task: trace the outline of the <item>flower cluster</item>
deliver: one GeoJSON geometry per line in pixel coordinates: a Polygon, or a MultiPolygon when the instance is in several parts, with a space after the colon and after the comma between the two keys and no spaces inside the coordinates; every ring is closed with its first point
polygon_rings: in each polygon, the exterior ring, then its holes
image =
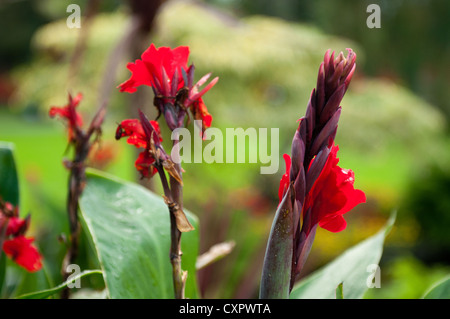
{"type": "MultiPolygon", "coordinates": [[[[292,142],[291,155],[283,154],[287,169],[280,181],[279,192],[279,210],[286,213],[275,216],[274,225],[286,225],[292,235],[287,244],[293,248],[289,253],[292,260],[290,284],[291,289],[301,270],[309,254],[315,235],[318,226],[333,232],[340,232],[346,228],[346,222],[343,216],[357,205],[366,201],[364,192],[354,188],[354,173],[337,165],[339,161],[337,154],[339,147],[334,143],[341,111],[340,103],[348,87],[355,69],[356,54],[349,48],[347,58],[341,52],[336,58],[328,50],[319,69],[316,89],[312,91],[305,116],[301,118],[292,142]],[[285,219],[287,213],[290,219],[285,219]]],[[[268,250],[275,249],[278,238],[269,238],[268,250]]],[[[274,269],[269,264],[266,269],[274,269]]]]}
{"type": "MultiPolygon", "coordinates": [[[[159,113],[163,114],[168,127],[172,130],[183,127],[189,109],[195,120],[202,120],[202,131],[211,126],[212,119],[203,100],[202,96],[214,86],[218,80],[217,76],[203,88],[199,89],[210,79],[210,73],[202,77],[198,82],[194,84],[194,65],[187,66],[189,54],[189,47],[181,46],[173,49],[166,47],[156,48],[153,43],[135,63],[128,63],[127,67],[132,73],[131,78],[119,85],[120,92],[134,93],[139,86],[146,85],[152,87],[154,94],[153,102],[159,113]]],[[[116,131],[116,139],[127,137],[127,142],[135,147],[145,149],[139,155],[135,163],[135,167],[140,173],[142,178],[151,178],[157,171],[157,165],[161,164],[169,173],[173,177],[181,182],[181,179],[170,158],[163,149],[161,133],[158,122],[149,119],[139,110],[140,119],[126,119],[119,124],[116,131]]]]}
{"type": "Polygon", "coordinates": [[[132,73],[131,77],[126,81],[119,85],[120,92],[134,93],[140,85],[144,85],[151,86],[154,92],[154,104],[160,114],[163,114],[168,125],[171,130],[182,127],[188,110],[190,110],[195,120],[201,120],[203,124],[203,130],[211,126],[212,118],[208,111],[206,106],[203,101],[202,96],[217,83],[218,77],[215,78],[200,91],[200,87],[207,82],[211,74],[207,74],[194,84],[194,72],[195,68],[192,63],[188,68],[189,47],[181,46],[174,49],[167,47],[156,48],[153,43],[150,46],[135,63],[128,63],[127,67],[132,73]]]}
{"type": "Polygon", "coordinates": [[[2,248],[6,255],[29,272],[36,272],[42,268],[42,258],[38,250],[33,244],[34,239],[31,237],[25,237],[25,234],[29,227],[30,221],[30,214],[24,219],[19,218],[18,208],[13,206],[12,203],[0,201],[0,230],[2,230],[0,237],[4,238],[2,248]]]}

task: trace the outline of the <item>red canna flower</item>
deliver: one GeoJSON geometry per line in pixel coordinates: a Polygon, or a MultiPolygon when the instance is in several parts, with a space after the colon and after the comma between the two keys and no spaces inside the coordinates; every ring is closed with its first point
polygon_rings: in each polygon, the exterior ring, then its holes
{"type": "Polygon", "coordinates": [[[33,238],[28,238],[24,236],[29,226],[30,220],[30,214],[24,219],[18,218],[18,208],[7,202],[0,201],[0,236],[5,236],[0,239],[0,242],[3,242],[2,248],[6,255],[9,257],[19,265],[23,267],[30,272],[34,272],[40,270],[42,266],[41,257],[36,247],[32,246],[33,238]],[[5,226],[7,231],[3,232],[3,231],[5,226]]]}
{"type": "MultiPolygon", "coordinates": [[[[339,159],[336,157],[339,148],[336,144],[332,148],[325,165],[322,171],[312,187],[306,199],[303,212],[310,211],[312,221],[310,225],[318,224],[319,226],[332,232],[340,232],[346,228],[346,222],[342,215],[353,209],[357,205],[366,201],[364,192],[354,188],[354,174],[352,170],[343,169],[338,166],[339,159]]],[[[304,231],[308,235],[311,229],[308,229],[304,231]]]]}
{"type": "Polygon", "coordinates": [[[117,140],[123,137],[128,136],[127,143],[135,146],[138,148],[145,148],[147,144],[144,131],[140,122],[136,119],[126,119],[121,122],[118,127],[116,131],[116,138],[117,140]]]}
{"type": "Polygon", "coordinates": [[[157,171],[155,164],[157,156],[162,156],[163,160],[167,157],[161,145],[162,140],[160,128],[158,122],[152,120],[148,121],[141,112],[141,120],[135,119],[128,119],[121,122],[116,131],[116,139],[118,140],[123,137],[128,137],[127,143],[135,146],[138,148],[144,148],[145,150],[140,153],[135,163],[135,167],[140,173],[142,178],[151,178],[157,171]],[[145,128],[141,123],[142,120],[146,121],[145,128]]]}
{"type": "Polygon", "coordinates": [[[6,255],[18,264],[30,272],[36,272],[42,268],[42,258],[37,249],[32,244],[34,240],[33,238],[27,238],[21,235],[5,241],[3,244],[3,249],[6,255]]]}
{"type": "Polygon", "coordinates": [[[80,130],[83,125],[83,120],[80,114],[75,109],[81,101],[83,96],[80,92],[74,99],[69,93],[69,102],[66,106],[58,107],[54,106],[50,108],[49,112],[49,116],[52,118],[58,116],[68,121],[68,128],[69,140],[74,140],[76,132],[80,130]]]}
{"type": "Polygon", "coordinates": [[[281,179],[279,189],[279,204],[274,220],[266,251],[272,253],[266,256],[263,269],[261,297],[279,297],[279,292],[291,290],[302,269],[312,247],[317,227],[321,227],[332,232],[340,232],[346,228],[346,222],[343,215],[367,199],[363,191],[354,188],[354,173],[350,170],[343,169],[338,166],[337,152],[339,148],[334,143],[341,111],[340,104],[347,90],[355,70],[356,55],[350,48],[346,57],[342,52],[337,57],[328,50],[319,68],[316,88],[312,90],[305,116],[301,118],[293,139],[291,149],[291,158],[285,155],[287,170],[281,179]],[[292,260],[292,265],[284,265],[281,271],[276,263],[278,259],[292,260]],[[290,273],[290,282],[287,282],[286,276],[279,277],[273,272],[290,273]],[[283,199],[286,194],[290,194],[289,198],[283,199]],[[281,290],[286,288],[289,283],[289,290],[281,290]]]}
{"type": "Polygon", "coordinates": [[[175,97],[176,92],[183,86],[182,69],[186,72],[189,53],[189,47],[185,46],[181,46],[174,49],[167,47],[161,47],[157,49],[152,42],[148,49],[141,55],[141,60],[136,60],[135,63],[128,63],[127,67],[132,73],[131,78],[119,85],[120,92],[134,93],[140,85],[145,85],[154,87],[160,95],[168,98],[175,97]]]}
{"type": "Polygon", "coordinates": [[[202,127],[210,127],[212,118],[201,98],[209,89],[217,83],[218,78],[213,79],[205,88],[199,91],[199,88],[207,81],[211,74],[208,74],[203,77],[195,84],[193,83],[194,73],[195,69],[193,65],[187,66],[189,54],[189,47],[185,46],[181,46],[174,49],[167,47],[156,48],[152,43],[149,48],[141,55],[141,59],[136,60],[135,63],[128,63],[127,68],[133,73],[129,79],[118,86],[121,92],[134,93],[138,87],[144,85],[151,86],[155,94],[154,103],[158,110],[159,114],[163,114],[170,129],[173,130],[178,127],[182,127],[186,114],[187,108],[190,108],[196,119],[201,119],[207,121],[202,127]]]}

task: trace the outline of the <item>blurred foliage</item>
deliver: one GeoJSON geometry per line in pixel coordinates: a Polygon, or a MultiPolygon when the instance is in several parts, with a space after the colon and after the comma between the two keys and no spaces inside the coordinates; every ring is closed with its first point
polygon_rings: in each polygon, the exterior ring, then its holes
{"type": "Polygon", "coordinates": [[[366,57],[365,63],[360,64],[365,73],[372,76],[380,76],[391,78],[412,90],[442,110],[450,119],[450,93],[448,89],[450,85],[450,80],[447,74],[450,67],[450,31],[448,23],[450,16],[450,2],[446,0],[427,0],[415,1],[393,0],[365,0],[361,1],[345,0],[336,1],[330,0],[301,1],[295,0],[281,0],[277,1],[263,0],[205,0],[205,2],[214,4],[243,16],[257,14],[261,14],[279,17],[292,21],[313,23],[326,33],[345,37],[357,42],[364,50],[366,57]],[[381,12],[381,29],[367,29],[366,20],[369,15],[366,11],[369,4],[376,4],[380,6],[381,12]]]}
{"type": "Polygon", "coordinates": [[[13,2],[2,1],[0,4],[0,37],[3,41],[0,41],[0,70],[10,69],[13,66],[28,60],[32,56],[30,48],[30,41],[36,29],[40,26],[49,21],[37,10],[36,5],[37,1],[23,1],[13,2]]]}
{"type": "Polygon", "coordinates": [[[381,287],[371,289],[366,293],[365,298],[391,299],[413,299],[422,298],[428,289],[432,287],[435,283],[445,277],[449,272],[449,268],[442,265],[427,266],[412,255],[405,255],[397,258],[386,264],[381,264],[380,268],[381,274],[381,287]]]}
{"type": "Polygon", "coordinates": [[[409,187],[404,206],[405,212],[412,215],[418,222],[421,225],[416,252],[422,259],[428,262],[434,262],[444,260],[450,260],[450,237],[447,231],[450,224],[450,171],[448,165],[444,167],[436,165],[432,165],[419,173],[409,187]]]}
{"type": "MultiPolygon", "coordinates": [[[[273,2],[215,0],[225,6],[240,8],[240,13],[275,13],[292,20],[301,19],[312,23],[292,23],[278,18],[250,15],[240,18],[203,4],[175,1],[169,1],[159,13],[154,30],[148,37],[147,45],[153,42],[158,46],[188,45],[191,51],[190,60],[196,67],[196,80],[208,72],[220,77],[219,83],[203,98],[213,116],[213,126],[223,129],[229,127],[279,128],[280,144],[280,172],[272,175],[259,175],[260,164],[184,164],[185,206],[200,218],[200,252],[221,241],[234,240],[237,246],[229,256],[199,272],[199,281],[203,295],[212,298],[253,297],[257,291],[265,245],[276,206],[279,180],[284,167],[281,154],[290,152],[291,139],[298,124],[297,119],[304,115],[308,100],[315,83],[319,66],[327,49],[339,52],[350,46],[357,54],[357,71],[342,104],[343,110],[336,140],[340,147],[340,166],[355,171],[357,187],[366,191],[368,202],[348,214],[348,230],[338,234],[319,231],[305,273],[325,263],[348,247],[371,235],[384,224],[386,216],[394,209],[400,209],[398,224],[387,243],[412,248],[419,239],[423,219],[435,215],[422,209],[402,209],[410,197],[410,185],[426,187],[426,183],[416,182],[417,173],[426,172],[431,165],[445,166],[450,156],[449,142],[445,136],[447,125],[444,114],[405,87],[409,80],[398,81],[405,76],[396,68],[402,66],[400,48],[391,48],[388,44],[402,46],[401,41],[393,39],[390,30],[398,26],[398,20],[383,17],[382,30],[365,30],[366,6],[364,1],[351,8],[348,1],[333,2],[324,11],[325,0],[310,2],[277,1],[273,2]],[[285,16],[273,8],[291,4],[285,16]],[[366,75],[385,75],[390,69],[389,78],[371,78],[366,75]],[[329,35],[335,32],[346,37],[329,35]]],[[[67,174],[61,163],[66,144],[63,124],[47,118],[48,107],[66,104],[67,92],[83,92],[84,97],[79,110],[89,119],[110,89],[107,120],[103,132],[103,150],[110,150],[112,163],[104,169],[125,179],[135,179],[133,148],[123,142],[114,141],[115,124],[130,115],[131,95],[119,92],[114,88],[130,76],[125,64],[133,59],[130,54],[122,57],[112,78],[108,68],[113,51],[124,36],[130,22],[126,8],[111,0],[111,7],[103,8],[87,28],[68,29],[65,22],[66,14],[62,2],[53,8],[51,0],[45,0],[39,6],[46,16],[55,20],[36,30],[31,41],[32,59],[15,67],[11,73],[16,89],[8,104],[9,110],[0,114],[0,139],[15,142],[25,210],[32,210],[41,239],[40,243],[50,264],[55,261],[54,269],[49,270],[57,277],[62,245],[56,243],[56,235],[66,230],[64,203],[67,174]],[[87,41],[81,64],[75,69],[74,77],[69,77],[74,51],[83,31],[87,41]]],[[[448,182],[448,178],[437,185],[431,178],[428,189],[419,188],[411,195],[417,200],[424,200],[427,196],[440,203],[447,193],[441,188],[439,197],[427,195],[435,188],[448,182]]],[[[156,115],[150,98],[139,105],[156,115]]],[[[422,89],[438,90],[440,83],[432,82],[422,89]]],[[[426,62],[446,64],[448,60],[427,58],[426,62]]],[[[445,67],[428,70],[438,77],[445,67]]],[[[407,58],[423,60],[423,56],[418,53],[407,58]]],[[[151,94],[151,88],[141,87],[140,91],[151,94]]],[[[160,192],[158,183],[147,183],[160,192]]],[[[406,21],[400,29],[411,28],[406,21]]],[[[445,225],[443,221],[441,233],[445,237],[445,225]]],[[[425,70],[411,72],[414,76],[425,70]]]]}
{"type": "MultiPolygon", "coordinates": [[[[29,60],[33,57],[33,52],[30,41],[37,28],[56,19],[66,18],[68,14],[66,11],[67,6],[75,1],[61,0],[57,1],[51,0],[2,0],[0,3],[0,37],[2,40],[0,43],[0,70],[8,70],[19,64],[29,60]]],[[[99,1],[99,10],[104,12],[114,10],[120,4],[120,0],[99,1]]],[[[75,2],[80,6],[81,10],[85,10],[88,0],[79,0],[75,2]]]]}

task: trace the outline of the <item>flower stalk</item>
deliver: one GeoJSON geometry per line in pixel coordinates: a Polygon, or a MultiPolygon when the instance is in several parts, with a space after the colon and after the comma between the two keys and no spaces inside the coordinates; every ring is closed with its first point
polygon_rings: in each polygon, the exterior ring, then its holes
{"type": "Polygon", "coordinates": [[[286,172],[281,178],[279,190],[279,203],[268,242],[263,268],[260,292],[260,298],[288,298],[295,282],[298,278],[309,254],[315,237],[317,226],[333,232],[340,232],[346,228],[346,222],[342,215],[366,200],[365,195],[361,190],[354,189],[354,172],[340,168],[337,164],[339,160],[337,156],[338,146],[334,143],[341,111],[340,103],[348,87],[355,69],[356,54],[348,48],[348,54],[346,58],[342,52],[336,57],[328,50],[320,67],[316,87],[312,92],[305,114],[301,119],[292,141],[291,156],[285,154],[286,172]]]}
{"type": "MultiPolygon", "coordinates": [[[[139,86],[146,85],[151,87],[154,93],[153,104],[156,108],[158,113],[156,120],[151,121],[139,110],[140,120],[125,120],[117,127],[116,138],[128,137],[127,142],[139,148],[144,148],[135,162],[135,166],[141,174],[141,178],[150,178],[158,172],[164,192],[163,198],[169,210],[171,243],[170,248],[170,261],[172,265],[174,293],[176,299],[185,299],[184,293],[187,276],[187,272],[182,270],[181,263],[181,241],[182,233],[194,230],[183,211],[183,185],[181,164],[173,162],[171,158],[164,150],[162,146],[159,125],[156,121],[162,115],[167,125],[171,131],[184,127],[185,122],[189,123],[190,119],[189,110],[195,119],[202,120],[202,132],[211,125],[212,118],[201,97],[218,82],[218,77],[215,78],[200,91],[200,86],[206,83],[211,74],[207,74],[194,84],[194,65],[187,66],[189,47],[181,46],[174,49],[163,47],[157,48],[152,44],[135,63],[128,63],[127,67],[132,73],[131,77],[117,87],[122,92],[134,93],[139,86]],[[169,183],[167,180],[166,171],[169,175],[169,183]]],[[[173,148],[177,150],[179,142],[178,138],[173,138],[173,148]]]]}
{"type": "MultiPolygon", "coordinates": [[[[82,94],[78,94],[74,99],[69,93],[69,103],[63,107],[52,107],[49,112],[50,117],[58,116],[67,121],[68,127],[69,146],[72,146],[74,150],[74,156],[72,161],[68,160],[64,160],[64,165],[69,170],[68,191],[66,207],[68,216],[70,237],[67,251],[62,262],[61,274],[65,282],[71,274],[68,270],[69,265],[75,263],[78,256],[80,229],[78,214],[79,201],[84,189],[86,181],[85,171],[86,167],[85,163],[93,144],[97,142],[101,133],[101,127],[106,113],[105,104],[101,106],[93,118],[87,131],[82,130],[83,121],[81,115],[75,110],[82,98],[82,94]]],[[[70,295],[70,288],[64,288],[61,293],[61,299],[68,299],[70,295]]]]}

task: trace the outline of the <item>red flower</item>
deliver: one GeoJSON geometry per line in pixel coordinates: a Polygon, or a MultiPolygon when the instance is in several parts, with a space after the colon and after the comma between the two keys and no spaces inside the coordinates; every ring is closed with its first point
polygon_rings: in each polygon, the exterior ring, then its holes
{"type": "Polygon", "coordinates": [[[118,126],[116,133],[116,138],[117,140],[123,137],[128,136],[127,143],[135,146],[138,148],[144,147],[145,148],[147,144],[146,140],[145,133],[139,120],[135,119],[126,119],[121,122],[118,126]]]}
{"type": "MultiPolygon", "coordinates": [[[[311,226],[319,224],[319,226],[332,232],[340,232],[346,228],[346,222],[342,215],[353,209],[357,205],[366,201],[364,192],[354,188],[354,175],[353,171],[341,168],[337,165],[339,160],[336,156],[339,149],[338,145],[334,145],[327,159],[325,166],[309,192],[305,202],[305,206],[303,210],[304,215],[310,208],[311,226]]],[[[307,235],[310,230],[306,230],[307,235]]]]}
{"type": "Polygon", "coordinates": [[[140,172],[142,177],[145,178],[150,178],[157,173],[157,169],[154,165],[155,161],[154,157],[150,155],[150,153],[146,150],[139,154],[138,158],[135,163],[135,165],[136,169],[140,172]]]}
{"type": "Polygon", "coordinates": [[[162,95],[166,97],[174,97],[176,93],[183,85],[182,68],[186,73],[188,68],[187,64],[189,53],[189,47],[185,46],[181,46],[174,49],[167,47],[161,47],[157,49],[152,43],[149,48],[141,55],[141,60],[136,60],[135,63],[128,63],[127,67],[132,73],[131,78],[119,85],[120,92],[125,92],[132,93],[136,91],[138,86],[145,85],[152,86],[162,95]]]}
{"type": "Polygon", "coordinates": [[[50,108],[49,112],[49,116],[53,118],[53,117],[58,116],[67,120],[69,125],[68,128],[69,140],[73,140],[75,132],[79,130],[83,125],[83,120],[81,116],[75,109],[81,101],[83,96],[80,92],[74,99],[69,93],[69,102],[66,106],[58,107],[54,106],[50,108]]]}
{"type": "Polygon", "coordinates": [[[40,270],[42,266],[41,256],[36,248],[31,243],[35,240],[32,238],[27,238],[23,236],[18,236],[9,240],[5,240],[3,247],[5,254],[18,264],[23,267],[30,272],[34,272],[40,270]]]}
{"type": "Polygon", "coordinates": [[[154,103],[160,114],[163,114],[170,129],[172,130],[183,125],[187,109],[190,107],[195,119],[200,119],[207,122],[202,125],[203,129],[211,125],[212,118],[201,98],[205,93],[217,83],[218,78],[213,79],[206,87],[199,91],[199,88],[207,81],[211,74],[204,75],[198,82],[194,84],[194,66],[187,66],[189,54],[189,47],[181,46],[174,49],[167,47],[161,47],[157,49],[152,43],[150,46],[135,63],[128,63],[127,68],[133,73],[129,79],[118,86],[121,92],[134,93],[140,85],[152,86],[155,96],[154,103]]]}
{"type": "Polygon", "coordinates": [[[0,242],[4,240],[2,248],[6,255],[12,259],[18,264],[31,272],[41,269],[42,265],[41,260],[42,258],[37,249],[31,243],[35,240],[32,238],[26,238],[24,235],[28,228],[30,220],[30,214],[24,219],[18,218],[19,211],[17,206],[15,207],[8,202],[4,202],[0,200],[0,236],[4,236],[0,242]],[[3,232],[5,225],[7,230],[3,232]]]}
{"type": "Polygon", "coordinates": [[[283,157],[285,161],[286,168],[286,172],[283,175],[280,181],[279,191],[278,193],[279,199],[279,203],[280,203],[283,197],[289,186],[290,181],[289,174],[291,167],[291,159],[289,155],[288,154],[284,154],[283,157]]]}
{"type": "MultiPolygon", "coordinates": [[[[135,167],[141,174],[142,178],[149,178],[156,174],[157,170],[155,166],[155,156],[154,152],[158,149],[162,150],[161,144],[162,140],[160,128],[158,122],[152,120],[148,121],[146,118],[148,131],[145,130],[139,119],[128,119],[121,122],[116,131],[116,139],[118,140],[123,137],[128,137],[127,142],[128,143],[137,147],[138,148],[145,148],[145,150],[140,153],[135,163],[135,167]]],[[[161,150],[159,154],[165,154],[161,150]]]]}
{"type": "MultiPolygon", "coordinates": [[[[126,119],[121,122],[118,126],[116,133],[116,140],[119,140],[120,138],[128,136],[127,143],[135,146],[138,148],[145,148],[147,145],[146,135],[141,123],[138,119],[126,119]]],[[[154,129],[156,133],[156,142],[160,143],[163,141],[159,125],[157,121],[149,120],[150,123],[154,129]]]]}

